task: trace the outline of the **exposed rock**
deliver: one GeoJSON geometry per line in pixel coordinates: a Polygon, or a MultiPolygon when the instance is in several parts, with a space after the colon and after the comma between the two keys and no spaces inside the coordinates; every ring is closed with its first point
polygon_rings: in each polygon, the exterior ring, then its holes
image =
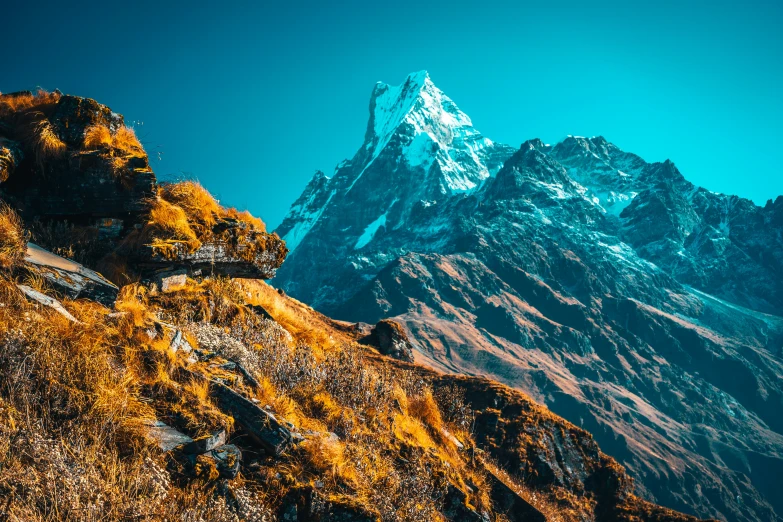
{"type": "Polygon", "coordinates": [[[108,306],[112,305],[116,299],[118,292],[118,287],[109,281],[100,274],[75,262],[51,253],[32,243],[28,243],[24,269],[31,274],[42,277],[58,291],[73,299],[80,298],[87,298],[108,306]]]}
{"type": "Polygon", "coordinates": [[[380,515],[366,507],[350,500],[331,497],[327,499],[318,493],[316,489],[311,486],[298,486],[290,490],[283,499],[277,516],[281,522],[380,522],[380,515]]]}
{"type": "Polygon", "coordinates": [[[189,252],[185,243],[177,243],[173,245],[174,251],[165,256],[149,247],[134,258],[134,267],[143,275],[150,276],[161,270],[178,270],[190,276],[207,275],[221,275],[238,278],[268,279],[273,277],[287,255],[285,244],[277,235],[258,231],[248,231],[243,223],[231,220],[223,220],[218,226],[223,227],[219,237],[211,242],[206,242],[193,252],[189,252]],[[259,242],[264,243],[262,248],[254,247],[259,242]]]}
{"type": "Polygon", "coordinates": [[[444,500],[443,514],[449,521],[480,522],[490,522],[490,517],[486,514],[481,514],[467,504],[467,495],[460,489],[452,484],[448,484],[447,491],[444,500]]]}
{"type": "Polygon", "coordinates": [[[494,508],[496,512],[505,515],[509,522],[547,522],[546,517],[537,509],[518,494],[490,469],[486,469],[487,473],[487,480],[490,485],[490,493],[494,508]]]}
{"type": "MultiPolygon", "coordinates": [[[[377,89],[371,98],[400,108],[395,121],[385,121],[388,140],[376,140],[374,105],[366,138],[353,160],[340,164],[330,179],[317,174],[278,229],[292,249],[274,284],[323,313],[345,320],[373,323],[388,317],[400,323],[415,341],[416,360],[446,372],[487,375],[522,390],[588,431],[631,472],[640,495],[669,507],[698,515],[753,522],[765,522],[783,513],[780,478],[748,462],[783,462],[783,422],[778,414],[783,396],[781,349],[783,342],[783,197],[759,207],[746,199],[714,193],[689,183],[672,162],[649,163],[601,138],[569,137],[552,147],[539,140],[526,141],[481,188],[465,194],[452,192],[441,176],[475,174],[475,158],[452,157],[454,164],[443,164],[442,148],[411,149],[414,138],[425,143],[454,135],[454,123],[428,113],[437,96],[425,88],[417,92],[415,77],[396,90],[377,89]],[[417,169],[423,157],[430,170],[417,169]],[[439,182],[443,191],[427,191],[439,182]],[[412,149],[421,155],[411,163],[412,149]]],[[[544,456],[530,471],[553,484],[570,482],[569,473],[544,456]]],[[[498,419],[488,410],[477,420],[489,426],[498,419]]],[[[566,442],[550,440],[551,450],[566,442]]]]}
{"type": "Polygon", "coordinates": [[[234,445],[228,444],[219,447],[205,453],[196,458],[202,461],[206,459],[212,460],[221,478],[233,479],[238,475],[242,459],[242,454],[239,448],[234,445]]]}
{"type": "Polygon", "coordinates": [[[181,330],[177,329],[175,331],[170,344],[170,350],[174,353],[181,351],[186,354],[190,354],[194,349],[187,340],[181,330]]]}
{"type": "Polygon", "coordinates": [[[227,438],[226,430],[221,430],[212,434],[195,439],[190,442],[183,445],[181,451],[186,454],[203,454],[214,450],[226,444],[227,438]]]}
{"type": "Polygon", "coordinates": [[[161,421],[152,421],[147,428],[146,435],[155,442],[158,447],[164,452],[169,452],[180,446],[194,442],[192,438],[161,421]]]}
{"type": "Polygon", "coordinates": [[[247,434],[253,440],[272,456],[279,456],[291,445],[293,440],[291,431],[280,423],[273,414],[260,407],[223,384],[211,382],[210,389],[219,407],[233,416],[235,421],[247,434]]]}
{"type": "Polygon", "coordinates": [[[405,331],[401,325],[394,321],[385,319],[378,322],[367,337],[363,338],[360,342],[377,347],[382,354],[391,356],[397,359],[412,362],[413,360],[413,347],[405,331]]]}
{"type": "Polygon", "coordinates": [[[168,270],[155,274],[155,281],[158,287],[161,292],[167,292],[173,290],[186,284],[187,280],[187,271],[183,269],[178,270],[168,270]]]}
{"type": "Polygon", "coordinates": [[[446,439],[450,440],[458,450],[464,450],[464,444],[453,435],[450,431],[445,428],[441,428],[441,432],[446,439]]]}
{"type": "Polygon", "coordinates": [[[107,107],[92,99],[68,95],[62,95],[59,101],[56,110],[51,118],[57,130],[58,136],[70,146],[74,148],[80,148],[84,139],[84,132],[90,125],[106,125],[110,130],[115,131],[125,123],[122,116],[113,112],[107,107]]]}
{"type": "Polygon", "coordinates": [[[58,300],[44,294],[28,286],[20,284],[16,286],[31,300],[48,307],[52,308],[72,322],[80,322],[68,312],[58,300]]]}

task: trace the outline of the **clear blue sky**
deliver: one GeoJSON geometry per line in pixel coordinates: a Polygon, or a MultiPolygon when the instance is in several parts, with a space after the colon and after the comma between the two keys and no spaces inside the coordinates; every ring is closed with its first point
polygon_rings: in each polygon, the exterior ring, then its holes
{"type": "Polygon", "coordinates": [[[568,134],[600,135],[650,161],[672,159],[689,179],[714,191],[740,194],[760,203],[783,193],[781,158],[783,107],[783,2],[601,2],[474,2],[347,1],[336,3],[297,2],[253,3],[212,2],[204,7],[147,2],[110,5],[4,1],[2,11],[0,92],[40,87],[96,98],[133,121],[150,154],[163,153],[152,165],[161,178],[183,175],[198,178],[226,204],[247,208],[275,227],[316,169],[330,173],[338,161],[352,156],[361,144],[367,120],[369,96],[376,81],[399,84],[409,72],[427,68],[434,82],[470,115],[479,131],[494,140],[515,145],[535,136],[553,143],[568,134]]]}

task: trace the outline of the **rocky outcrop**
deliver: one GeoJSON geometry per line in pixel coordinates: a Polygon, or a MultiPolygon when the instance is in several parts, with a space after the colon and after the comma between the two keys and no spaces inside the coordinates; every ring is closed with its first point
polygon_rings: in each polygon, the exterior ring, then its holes
{"type": "Polygon", "coordinates": [[[289,429],[281,424],[273,414],[265,410],[223,384],[216,382],[210,383],[210,388],[219,406],[232,415],[237,423],[245,432],[251,438],[269,454],[273,456],[279,456],[293,443],[294,437],[289,429]]]}
{"type": "Polygon", "coordinates": [[[387,320],[380,320],[372,329],[369,335],[363,338],[360,342],[376,347],[382,354],[390,356],[397,359],[412,362],[413,360],[413,347],[407,335],[401,325],[395,321],[387,320]]]}
{"type": "MultiPolygon", "coordinates": [[[[45,106],[20,111],[8,117],[11,137],[17,140],[17,150],[27,150],[23,156],[16,155],[13,172],[0,187],[2,197],[21,210],[26,219],[67,219],[71,221],[87,221],[97,226],[98,220],[105,218],[133,219],[144,210],[144,200],[154,195],[156,181],[149,164],[146,154],[140,153],[129,156],[118,171],[116,159],[98,150],[84,150],[85,129],[95,125],[104,125],[113,132],[124,125],[123,117],[91,99],[63,95],[51,98],[45,106]],[[30,138],[28,130],[31,117],[36,125],[45,125],[51,135],[50,140],[60,140],[62,150],[48,157],[42,162],[32,143],[36,138],[30,138]]],[[[3,133],[0,127],[0,139],[3,133]]]]}
{"type": "Polygon", "coordinates": [[[80,298],[87,298],[108,306],[113,305],[118,293],[118,287],[96,272],[68,259],[53,254],[32,243],[28,243],[27,252],[21,270],[30,275],[42,278],[58,292],[73,299],[80,298]]]}
{"type": "Polygon", "coordinates": [[[213,227],[214,237],[193,251],[189,251],[184,243],[174,243],[172,252],[161,253],[150,246],[129,255],[134,258],[134,268],[144,277],[159,281],[162,273],[180,272],[192,277],[214,275],[220,275],[237,278],[269,279],[273,277],[288,253],[285,243],[276,235],[249,230],[246,224],[238,220],[222,219],[213,227]],[[258,247],[259,242],[264,246],[258,247]]]}
{"type": "Polygon", "coordinates": [[[79,321],[63,306],[61,302],[54,298],[36,290],[26,285],[17,285],[20,291],[30,300],[36,303],[53,309],[70,321],[75,323],[79,321]]]}
{"type": "Polygon", "coordinates": [[[194,249],[193,237],[181,244],[175,241],[164,244],[164,252],[152,246],[152,237],[139,238],[139,231],[149,225],[153,204],[161,191],[146,154],[132,131],[126,128],[123,117],[95,100],[56,93],[35,95],[25,92],[1,96],[23,98],[16,111],[4,110],[0,115],[0,198],[15,208],[33,231],[33,238],[46,249],[69,255],[78,252],[82,264],[100,269],[112,278],[114,271],[125,272],[126,276],[154,280],[160,271],[182,270],[191,277],[222,275],[234,277],[271,278],[287,254],[285,244],[275,234],[268,234],[250,220],[219,216],[198,230],[205,236],[194,249]],[[135,274],[128,276],[128,265],[133,265],[135,274]]]}

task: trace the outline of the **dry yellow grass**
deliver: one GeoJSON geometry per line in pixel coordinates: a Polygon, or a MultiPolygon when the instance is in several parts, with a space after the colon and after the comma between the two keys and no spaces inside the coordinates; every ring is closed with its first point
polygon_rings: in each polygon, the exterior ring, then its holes
{"type": "Polygon", "coordinates": [[[100,124],[96,124],[86,128],[84,136],[83,147],[88,150],[101,148],[110,149],[115,149],[121,153],[120,157],[129,156],[139,156],[145,154],[143,147],[136,136],[135,131],[131,128],[124,126],[120,127],[113,133],[106,125],[100,124]]]}
{"type": "Polygon", "coordinates": [[[59,101],[60,97],[59,93],[50,93],[44,90],[40,89],[35,94],[5,95],[0,94],[0,118],[4,118],[19,113],[30,110],[40,110],[49,108],[53,106],[59,101]]]}
{"type": "Polygon", "coordinates": [[[239,211],[233,207],[225,210],[225,217],[238,220],[247,224],[251,229],[266,232],[266,224],[259,218],[254,216],[248,211],[239,211]]]}
{"type": "Polygon", "coordinates": [[[112,146],[117,149],[131,156],[137,156],[145,154],[144,150],[133,129],[126,126],[121,126],[115,133],[112,140],[112,146]]]}
{"type": "Polygon", "coordinates": [[[45,119],[38,120],[28,124],[26,141],[32,149],[39,167],[43,168],[47,161],[58,158],[64,154],[66,150],[66,145],[57,135],[49,121],[45,119]]]}
{"type": "Polygon", "coordinates": [[[293,299],[282,295],[275,289],[263,281],[257,280],[241,280],[238,284],[246,294],[248,303],[261,306],[296,339],[322,351],[332,349],[352,340],[347,336],[333,329],[329,324],[329,320],[308,306],[293,299]]]}
{"type": "Polygon", "coordinates": [[[210,228],[216,223],[216,219],[222,212],[222,208],[211,194],[200,184],[194,181],[185,181],[177,183],[163,185],[160,194],[161,198],[169,202],[182,208],[190,220],[210,228]]]}
{"type": "Polygon", "coordinates": [[[33,153],[39,166],[42,167],[46,161],[57,158],[65,152],[66,146],[56,133],[47,118],[52,113],[60,98],[59,94],[40,90],[34,94],[0,95],[0,119],[6,119],[11,131],[12,138],[22,141],[33,153]]]}
{"type": "Polygon", "coordinates": [[[23,227],[21,220],[18,215],[11,207],[0,201],[0,268],[5,269],[11,269],[23,259],[26,251],[27,235],[23,227]]]}
{"type": "MultiPolygon", "coordinates": [[[[123,289],[117,307],[119,314],[110,317],[106,308],[91,302],[63,300],[65,307],[81,321],[76,324],[48,309],[38,309],[23,298],[11,280],[0,276],[0,381],[0,459],[0,518],[12,520],[178,520],[192,518],[227,522],[236,518],[226,506],[209,500],[213,483],[174,484],[169,476],[163,455],[145,438],[146,426],[161,413],[180,417],[191,426],[194,434],[222,427],[230,429],[232,420],[213,406],[204,382],[178,382],[179,360],[171,356],[165,341],[148,336],[153,314],[144,288],[134,285],[123,289]]],[[[252,504],[265,511],[264,499],[252,497],[252,504]]]]}
{"type": "Polygon", "coordinates": [[[92,125],[85,130],[84,140],[83,145],[85,149],[109,148],[112,147],[113,139],[110,129],[104,125],[92,125]]]}
{"type": "Polygon", "coordinates": [[[161,198],[156,198],[152,204],[149,213],[149,220],[165,232],[171,235],[173,239],[188,241],[197,241],[196,235],[189,223],[188,217],[182,208],[167,201],[161,198]]]}
{"type": "MultiPolygon", "coordinates": [[[[150,200],[147,222],[141,230],[134,231],[121,242],[118,252],[124,255],[131,255],[144,246],[150,246],[155,253],[169,259],[176,259],[183,255],[192,253],[206,243],[220,244],[228,255],[250,263],[266,264],[271,254],[282,261],[287,251],[275,253],[274,249],[285,249],[284,243],[277,238],[263,233],[264,226],[262,221],[246,213],[222,207],[208,191],[196,181],[160,185],[158,196],[150,200]],[[218,221],[232,216],[248,225],[243,227],[217,230],[213,227],[218,221]]],[[[119,283],[119,279],[110,279],[119,283]]]]}

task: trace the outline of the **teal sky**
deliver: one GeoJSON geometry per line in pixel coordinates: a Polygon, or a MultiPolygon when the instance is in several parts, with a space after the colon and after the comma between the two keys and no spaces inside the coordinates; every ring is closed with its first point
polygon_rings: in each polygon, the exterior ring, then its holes
{"type": "Polygon", "coordinates": [[[534,136],[553,143],[568,135],[600,135],[650,161],[673,160],[688,179],[711,190],[747,196],[760,204],[783,193],[783,171],[779,159],[783,137],[783,2],[601,2],[437,2],[299,2],[211,3],[205,7],[149,2],[118,5],[4,1],[0,92],[42,87],[95,98],[136,123],[137,132],[153,158],[153,167],[161,178],[196,177],[227,204],[249,209],[275,227],[317,168],[330,174],[337,162],[352,156],[361,144],[367,122],[369,97],[376,80],[398,85],[409,72],[423,69],[472,118],[476,128],[493,140],[517,145],[534,136]]]}

